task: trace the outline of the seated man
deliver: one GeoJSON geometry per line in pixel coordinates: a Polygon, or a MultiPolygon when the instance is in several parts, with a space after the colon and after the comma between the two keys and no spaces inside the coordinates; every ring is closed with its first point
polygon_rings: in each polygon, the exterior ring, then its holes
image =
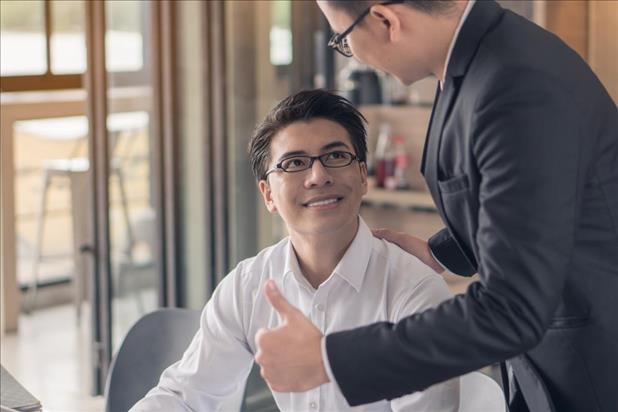
{"type": "MultiPolygon", "coordinates": [[[[203,310],[200,328],[181,360],[164,371],[157,385],[131,411],[217,411],[222,402],[242,389],[252,366],[256,349],[254,339],[258,329],[279,326],[279,317],[263,293],[266,282],[272,279],[288,301],[298,307],[324,334],[384,320],[394,321],[436,305],[451,296],[445,281],[431,269],[393,244],[377,239],[359,216],[361,198],[367,192],[366,133],[362,115],[343,98],[322,90],[300,92],[283,100],[269,113],[252,137],[249,148],[251,164],[266,206],[271,213],[278,213],[286,224],[289,236],[255,256],[243,261],[224,278],[203,310]]],[[[389,402],[383,401],[352,408],[359,411],[405,410],[418,411],[457,411],[459,402],[459,383],[456,379],[389,402]]],[[[303,393],[273,393],[278,406],[283,411],[342,411],[350,408],[334,382],[303,393]]],[[[373,373],[359,365],[359,373],[373,373]]],[[[431,344],[419,340],[418,345],[431,344]]]]}

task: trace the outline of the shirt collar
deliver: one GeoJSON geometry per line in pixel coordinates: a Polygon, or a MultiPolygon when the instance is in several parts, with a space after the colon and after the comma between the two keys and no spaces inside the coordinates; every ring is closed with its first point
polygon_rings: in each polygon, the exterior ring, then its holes
{"type": "Polygon", "coordinates": [[[442,79],[439,83],[440,85],[440,89],[443,90],[443,86],[447,71],[448,66],[454,46],[456,42],[462,27],[472,8],[476,0],[468,0],[468,2],[460,19],[450,44],[447,54],[444,66],[442,79]]]}
{"type": "MultiPolygon", "coordinates": [[[[359,222],[357,233],[355,237],[329,278],[335,275],[341,278],[348,283],[359,293],[364,279],[371,254],[373,241],[373,234],[362,218],[358,216],[359,222]]],[[[308,285],[308,281],[303,276],[299,266],[297,258],[290,240],[288,239],[287,249],[285,257],[284,270],[284,275],[291,274],[301,283],[308,285]]]]}
{"type": "Polygon", "coordinates": [[[293,275],[296,279],[296,280],[305,285],[309,285],[308,281],[303,276],[292,244],[291,240],[288,236],[285,255],[285,259],[283,271],[284,276],[287,276],[289,274],[293,275]]]}

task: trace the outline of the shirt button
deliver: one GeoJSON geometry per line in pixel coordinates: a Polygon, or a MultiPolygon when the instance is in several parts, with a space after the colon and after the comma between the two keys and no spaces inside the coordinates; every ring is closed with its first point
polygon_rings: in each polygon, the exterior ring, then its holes
{"type": "Polygon", "coordinates": [[[316,309],[321,312],[325,311],[324,310],[324,305],[322,304],[318,304],[317,306],[316,304],[316,309]]]}
{"type": "Polygon", "coordinates": [[[309,407],[312,409],[317,409],[317,403],[315,402],[310,402],[309,407]]]}

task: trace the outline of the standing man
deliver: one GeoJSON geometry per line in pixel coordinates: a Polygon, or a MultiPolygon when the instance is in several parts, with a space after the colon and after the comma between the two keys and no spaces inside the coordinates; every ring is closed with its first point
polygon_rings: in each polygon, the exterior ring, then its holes
{"type": "MultiPolygon", "coordinates": [[[[440,79],[423,157],[422,171],[446,227],[426,242],[408,235],[390,232],[381,233],[438,270],[441,265],[464,276],[478,271],[481,281],[472,284],[466,293],[449,300],[435,308],[394,323],[384,322],[324,336],[306,318],[298,317],[284,325],[257,334],[257,360],[270,387],[278,391],[303,391],[334,380],[351,406],[396,397],[497,362],[506,361],[503,371],[511,411],[617,411],[618,403],[615,379],[618,363],[618,110],[606,90],[583,60],[555,36],[491,1],[318,1],[319,6],[336,33],[329,44],[337,50],[397,77],[405,85],[432,74],[440,79]]],[[[266,295],[279,306],[283,296],[269,290],[266,295]]]]}

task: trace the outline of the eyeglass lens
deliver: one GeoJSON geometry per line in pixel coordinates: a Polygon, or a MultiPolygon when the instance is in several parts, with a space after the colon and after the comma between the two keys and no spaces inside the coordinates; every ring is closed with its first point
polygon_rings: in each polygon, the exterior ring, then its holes
{"type": "Polygon", "coordinates": [[[284,159],[280,164],[281,169],[287,172],[292,172],[305,170],[311,167],[315,159],[319,159],[323,166],[332,168],[348,166],[353,160],[355,155],[346,152],[337,151],[324,154],[323,155],[314,157],[310,156],[297,156],[284,159]]]}

